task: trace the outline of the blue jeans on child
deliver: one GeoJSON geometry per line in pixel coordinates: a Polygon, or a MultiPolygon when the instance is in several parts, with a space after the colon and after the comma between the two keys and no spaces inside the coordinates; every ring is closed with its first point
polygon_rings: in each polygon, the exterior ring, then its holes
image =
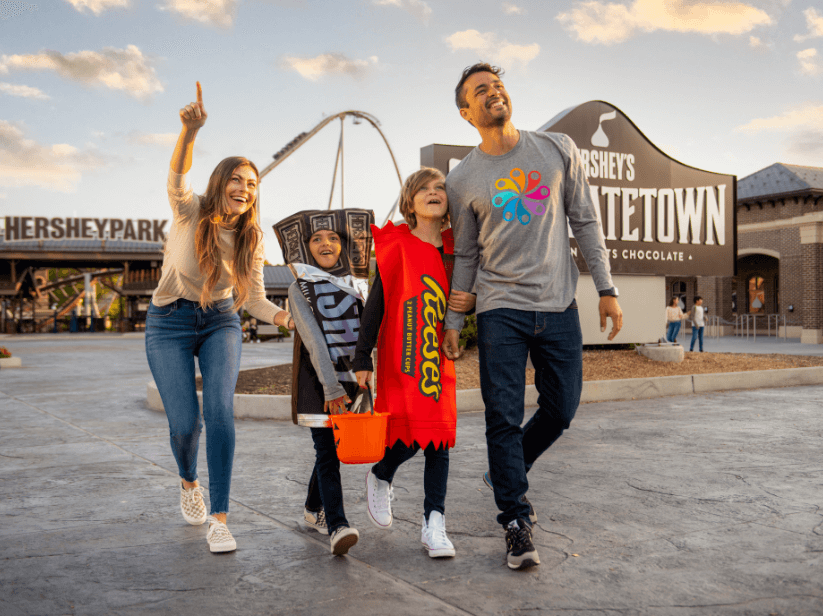
{"type": "Polygon", "coordinates": [[[677,336],[679,333],[681,326],[681,321],[668,322],[666,338],[669,342],[677,342],[677,336]]]}
{"type": "Polygon", "coordinates": [[[325,511],[329,536],[340,527],[349,525],[344,512],[342,487],[340,472],[340,464],[336,451],[334,432],[332,428],[311,428],[311,433],[316,453],[315,464],[312,475],[306,505],[308,509],[315,511],[320,509],[314,489],[315,485],[320,495],[319,503],[325,511]]]}
{"type": "Polygon", "coordinates": [[[529,520],[529,506],[519,500],[528,490],[527,474],[538,457],[551,446],[570,424],[578,407],[582,390],[582,337],[577,308],[571,308],[559,313],[526,311],[500,308],[481,313],[477,316],[481,390],[485,408],[486,430],[490,475],[494,489],[495,501],[500,512],[496,520],[504,526],[514,519],[529,520]],[[525,377],[526,361],[530,354],[535,368],[535,384],[538,391],[538,409],[525,426],[521,427],[524,417],[525,377]]]}
{"type": "MultiPolygon", "coordinates": [[[[430,442],[424,450],[425,459],[424,476],[424,514],[427,521],[432,510],[445,515],[445,501],[449,468],[449,450],[444,446],[437,448],[430,442]]],[[[372,467],[372,471],[378,479],[391,483],[398,468],[402,463],[412,458],[420,450],[420,446],[415,442],[410,448],[401,441],[397,441],[391,448],[387,447],[383,459],[372,467]]]]}
{"type": "Polygon", "coordinates": [[[182,298],[160,308],[150,303],[147,314],[145,343],[148,362],[163,403],[169,423],[171,447],[182,479],[193,483],[197,478],[197,456],[202,425],[195,383],[195,356],[198,361],[203,380],[203,416],[207,432],[206,457],[209,474],[210,513],[228,513],[229,497],[235,442],[233,398],[239,371],[242,341],[242,334],[239,316],[233,309],[233,300],[229,298],[218,302],[206,311],[199,304],[182,298]]]}
{"type": "Polygon", "coordinates": [[[704,327],[699,327],[693,326],[690,347],[690,351],[693,351],[694,349],[696,339],[699,339],[699,348],[700,352],[703,352],[703,339],[704,327]]]}

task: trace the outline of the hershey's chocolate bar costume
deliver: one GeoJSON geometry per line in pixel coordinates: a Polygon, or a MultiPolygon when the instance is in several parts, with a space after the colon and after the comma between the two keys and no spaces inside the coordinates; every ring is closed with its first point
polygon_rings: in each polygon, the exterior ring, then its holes
{"type": "MultiPolygon", "coordinates": [[[[326,336],[326,344],[339,381],[352,401],[359,392],[351,365],[360,318],[363,308],[362,302],[328,281],[300,279],[293,265],[299,262],[320,269],[309,249],[309,238],[319,230],[332,230],[340,236],[342,247],[341,255],[336,266],[325,273],[338,278],[354,277],[368,279],[372,241],[370,226],[375,219],[372,210],[347,209],[332,211],[315,210],[299,212],[277,223],[274,229],[283,251],[284,259],[295,275],[301,292],[311,307],[319,326],[326,336]]],[[[322,386],[299,333],[295,329],[292,386],[292,420],[297,423],[297,414],[315,414],[323,412],[325,398],[322,386]]]]}

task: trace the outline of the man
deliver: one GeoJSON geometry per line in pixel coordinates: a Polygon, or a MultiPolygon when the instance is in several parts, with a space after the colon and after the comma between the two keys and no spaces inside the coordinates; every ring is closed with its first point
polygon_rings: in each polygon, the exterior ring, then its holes
{"type": "MultiPolygon", "coordinates": [[[[476,292],[481,386],[485,409],[489,472],[484,478],[492,487],[500,513],[497,519],[506,529],[508,567],[518,569],[540,564],[531,533],[532,518],[536,518],[526,495],[528,488],[527,473],[539,456],[568,428],[578,406],[582,387],[582,338],[575,299],[578,271],[569,251],[568,220],[600,295],[601,332],[610,316],[614,326],[607,339],[612,340],[622,327],[622,315],[610,274],[608,255],[578,151],[568,135],[518,131],[511,122],[512,104],[500,77],[501,69],[482,63],[466,68],[455,90],[459,114],[479,131],[482,141],[447,177],[447,189],[455,241],[455,262],[452,289],[476,292]],[[535,366],[539,408],[524,428],[525,366],[529,353],[535,366]]],[[[443,346],[446,356],[456,360],[464,315],[448,310],[443,346]]]]}
{"type": "Polygon", "coordinates": [[[690,345],[690,352],[694,352],[695,341],[699,339],[699,351],[703,353],[703,337],[705,322],[704,317],[703,298],[700,296],[694,296],[694,303],[690,315],[690,319],[692,323],[692,333],[690,345]]]}

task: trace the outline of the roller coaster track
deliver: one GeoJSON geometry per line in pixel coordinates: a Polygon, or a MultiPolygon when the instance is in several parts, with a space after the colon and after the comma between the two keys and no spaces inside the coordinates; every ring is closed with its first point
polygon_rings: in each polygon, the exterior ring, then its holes
{"type": "MultiPolygon", "coordinates": [[[[343,128],[345,118],[351,116],[357,124],[364,119],[377,130],[384,142],[391,158],[401,187],[403,182],[402,177],[392,150],[384,134],[379,126],[379,121],[372,115],[363,111],[347,110],[325,118],[308,132],[301,133],[274,155],[274,161],[260,171],[260,181],[327,125],[337,119],[341,121],[341,133],[332,181],[332,185],[328,208],[330,210],[334,193],[338,164],[341,168],[341,203],[344,207],[342,181],[344,132],[343,128]]],[[[395,213],[399,203],[399,195],[385,220],[389,220],[395,213]]]]}

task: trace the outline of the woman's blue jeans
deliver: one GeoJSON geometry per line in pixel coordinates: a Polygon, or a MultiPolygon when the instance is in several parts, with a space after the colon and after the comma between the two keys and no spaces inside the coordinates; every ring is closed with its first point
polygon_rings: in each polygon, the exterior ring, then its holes
{"type": "Polygon", "coordinates": [[[150,304],[147,314],[145,339],[148,362],[163,403],[169,423],[171,447],[182,479],[193,483],[197,478],[197,455],[202,424],[195,384],[195,369],[194,358],[198,357],[199,365],[203,380],[203,416],[206,428],[206,456],[209,474],[210,514],[227,513],[229,509],[229,497],[235,442],[233,399],[239,371],[242,342],[242,334],[239,316],[233,309],[233,300],[229,298],[216,303],[208,310],[201,309],[198,303],[182,299],[161,307],[150,304]]]}
{"type": "Polygon", "coordinates": [[[481,313],[477,316],[481,390],[485,408],[486,430],[490,475],[494,489],[495,501],[500,512],[496,520],[504,526],[514,519],[529,520],[529,506],[520,500],[528,490],[527,474],[538,457],[551,446],[570,424],[578,407],[582,390],[582,336],[577,308],[570,308],[561,313],[525,311],[501,308],[481,313]],[[538,409],[525,426],[521,427],[524,417],[526,361],[530,354],[535,370],[535,383],[538,393],[538,409]]]}
{"type": "Polygon", "coordinates": [[[666,338],[669,342],[677,343],[677,339],[681,326],[681,321],[668,322],[666,338]]]}

